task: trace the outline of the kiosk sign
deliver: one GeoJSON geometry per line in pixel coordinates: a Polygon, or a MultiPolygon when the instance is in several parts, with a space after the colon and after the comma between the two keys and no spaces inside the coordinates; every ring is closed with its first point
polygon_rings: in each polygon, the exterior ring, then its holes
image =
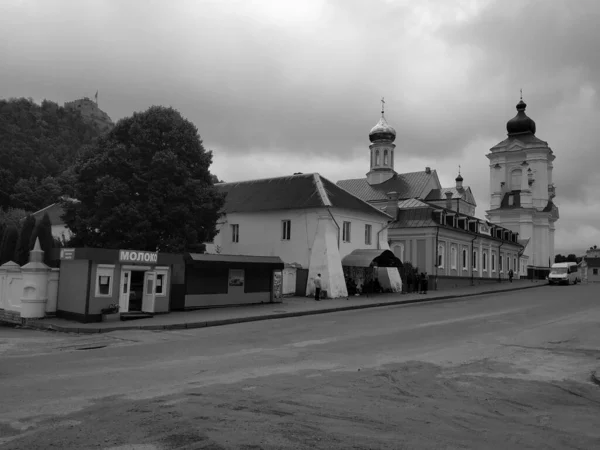
{"type": "Polygon", "coordinates": [[[119,250],[119,262],[126,263],[152,263],[156,264],[158,260],[158,253],[154,252],[141,251],[125,250],[119,250]]]}
{"type": "Polygon", "coordinates": [[[73,260],[75,256],[75,249],[73,248],[62,248],[60,251],[60,259],[63,260],[73,260]]]}

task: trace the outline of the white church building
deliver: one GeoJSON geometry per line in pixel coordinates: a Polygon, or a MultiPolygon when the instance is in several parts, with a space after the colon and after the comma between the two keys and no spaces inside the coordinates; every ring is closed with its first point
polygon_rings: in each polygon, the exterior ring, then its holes
{"type": "Polygon", "coordinates": [[[555,224],[559,217],[558,207],[552,202],[555,195],[555,188],[552,177],[554,154],[548,143],[536,137],[536,123],[524,113],[527,105],[521,99],[517,106],[517,115],[507,122],[508,137],[492,148],[487,156],[490,163],[490,209],[485,213],[489,221],[507,228],[521,237],[526,244],[524,253],[528,258],[528,277],[545,278],[554,260],[554,242],[555,224]]]}

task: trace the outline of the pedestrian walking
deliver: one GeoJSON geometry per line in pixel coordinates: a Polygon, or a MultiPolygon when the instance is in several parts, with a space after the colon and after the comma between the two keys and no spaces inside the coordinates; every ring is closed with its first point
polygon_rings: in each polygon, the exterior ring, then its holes
{"type": "Polygon", "coordinates": [[[512,269],[510,269],[509,272],[509,280],[511,284],[512,282],[512,281],[514,274],[512,269]]]}
{"type": "Polygon", "coordinates": [[[321,282],[321,274],[319,273],[315,279],[314,281],[315,287],[315,299],[316,301],[320,301],[320,294],[322,285],[321,282]]]}
{"type": "Polygon", "coordinates": [[[428,288],[429,277],[427,272],[424,272],[423,277],[423,294],[427,294],[428,288]]]}

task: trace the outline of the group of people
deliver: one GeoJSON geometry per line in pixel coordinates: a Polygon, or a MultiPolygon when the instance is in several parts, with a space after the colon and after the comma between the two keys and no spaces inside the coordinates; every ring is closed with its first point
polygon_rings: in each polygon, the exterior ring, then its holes
{"type": "Polygon", "coordinates": [[[420,274],[416,268],[412,277],[413,292],[417,292],[420,294],[426,294],[428,290],[429,276],[427,272],[420,272],[420,274]]]}

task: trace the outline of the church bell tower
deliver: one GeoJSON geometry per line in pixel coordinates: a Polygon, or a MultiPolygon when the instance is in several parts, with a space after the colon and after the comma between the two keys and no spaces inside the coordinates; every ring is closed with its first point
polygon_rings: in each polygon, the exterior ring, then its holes
{"type": "Polygon", "coordinates": [[[524,113],[527,106],[522,98],[516,106],[517,115],[506,123],[508,138],[493,147],[487,157],[490,162],[490,208],[486,213],[488,220],[518,233],[522,244],[525,245],[524,254],[528,256],[528,277],[545,278],[554,259],[554,239],[555,223],[559,217],[558,209],[554,203],[555,189],[552,179],[553,162],[556,157],[548,144],[535,136],[536,123],[524,113]]]}
{"type": "Polygon", "coordinates": [[[396,132],[387,122],[384,116],[384,108],[385,100],[381,99],[382,104],[381,117],[379,121],[371,130],[369,134],[370,143],[370,171],[366,174],[369,185],[374,185],[382,183],[393,177],[396,173],[394,170],[394,157],[396,132]]]}

